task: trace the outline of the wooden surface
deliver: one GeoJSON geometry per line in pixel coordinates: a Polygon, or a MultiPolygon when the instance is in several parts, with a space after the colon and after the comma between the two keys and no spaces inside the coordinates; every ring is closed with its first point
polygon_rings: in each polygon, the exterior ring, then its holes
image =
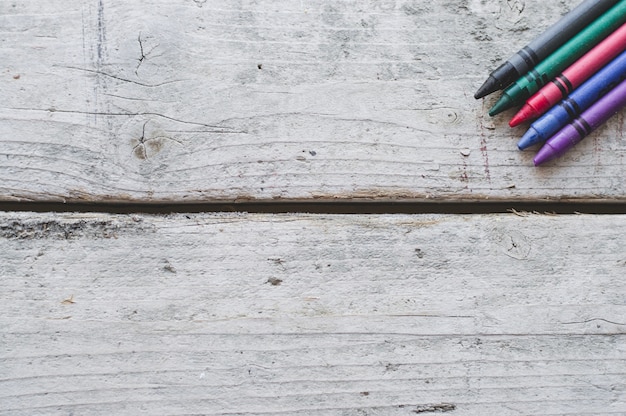
{"type": "MultiPolygon", "coordinates": [[[[481,416],[524,415],[626,415],[626,218],[622,215],[406,215],[184,214],[185,202],[298,201],[303,211],[311,201],[434,201],[467,203],[469,213],[475,201],[533,202],[560,200],[625,203],[623,116],[622,112],[561,160],[539,170],[531,167],[532,152],[519,152],[515,145],[524,128],[509,129],[506,123],[513,110],[492,119],[485,114],[498,95],[477,102],[471,97],[490,71],[579,1],[453,0],[439,2],[416,0],[221,0],[84,0],[0,1],[0,201],[90,202],[95,212],[106,202],[167,203],[181,215],[0,212],[0,415],[323,415],[358,416],[438,414],[481,416]]],[[[36,206],[68,210],[61,203],[36,206]]]]}
{"type": "Polygon", "coordinates": [[[0,200],[69,201],[190,201],[354,198],[358,199],[463,200],[605,199],[624,200],[624,119],[622,113],[565,158],[542,170],[531,167],[532,152],[519,152],[515,144],[525,129],[509,129],[506,123],[512,111],[490,120],[486,113],[498,94],[477,102],[471,96],[492,69],[579,2],[575,1],[415,1],[405,0],[358,1],[302,0],[298,1],[114,0],[53,0],[44,2],[1,0],[0,7],[2,74],[0,85],[0,200]]]}
{"type": "Polygon", "coordinates": [[[445,412],[455,415],[617,415],[626,413],[626,252],[623,245],[626,223],[624,216],[550,216],[318,215],[202,214],[169,216],[5,213],[0,216],[0,415],[81,414],[98,415],[285,414],[340,415],[405,415],[445,412]]]}

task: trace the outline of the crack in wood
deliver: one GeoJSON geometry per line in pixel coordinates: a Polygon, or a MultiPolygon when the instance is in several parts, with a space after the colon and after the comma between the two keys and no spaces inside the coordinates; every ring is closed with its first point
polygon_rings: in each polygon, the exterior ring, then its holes
{"type": "MultiPolygon", "coordinates": [[[[136,67],[134,72],[137,77],[139,77],[139,76],[138,72],[141,65],[147,60],[148,56],[149,55],[160,45],[158,44],[156,45],[146,52],[144,48],[144,40],[143,42],[141,35],[141,31],[138,36],[137,40],[139,44],[140,52],[140,58],[138,59],[138,63],[136,67]]],[[[171,81],[168,83],[174,82],[176,81],[171,81]]],[[[160,85],[164,85],[166,84],[162,84],[160,85]]]]}
{"type": "Polygon", "coordinates": [[[204,123],[180,119],[156,112],[108,112],[88,111],[72,110],[52,108],[45,109],[39,108],[13,107],[8,110],[31,111],[38,111],[55,113],[80,114],[102,116],[127,116],[131,117],[142,116],[150,116],[159,117],[180,123],[194,125],[209,128],[218,129],[210,131],[212,133],[226,134],[230,133],[245,134],[249,134],[245,131],[237,130],[224,126],[213,125],[204,123]]]}
{"type": "Polygon", "coordinates": [[[585,320],[581,321],[563,322],[562,323],[563,325],[567,325],[584,324],[599,321],[605,322],[611,324],[623,326],[626,326],[626,322],[621,322],[613,321],[602,318],[592,318],[590,319],[585,320]]]}
{"type": "Polygon", "coordinates": [[[152,88],[160,87],[166,85],[185,81],[184,79],[165,81],[161,83],[153,84],[149,84],[138,81],[132,80],[111,74],[101,70],[97,69],[79,68],[81,67],[58,65],[53,66],[70,69],[92,73],[98,75],[102,75],[114,79],[121,81],[130,83],[145,87],[152,88]]]}
{"type": "Polygon", "coordinates": [[[140,51],[140,57],[137,65],[134,72],[138,77],[138,72],[139,68],[145,59],[146,58],[146,54],[144,52],[143,43],[141,39],[141,34],[140,32],[138,36],[138,40],[140,51]]]}

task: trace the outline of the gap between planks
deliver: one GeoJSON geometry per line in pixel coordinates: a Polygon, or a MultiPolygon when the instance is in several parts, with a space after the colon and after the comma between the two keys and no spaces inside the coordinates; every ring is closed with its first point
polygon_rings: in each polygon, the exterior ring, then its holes
{"type": "Polygon", "coordinates": [[[308,213],[331,214],[482,214],[515,213],[522,215],[527,213],[562,214],[626,214],[626,202],[605,201],[601,200],[591,201],[462,201],[454,202],[418,201],[353,201],[345,200],[307,201],[296,200],[290,201],[234,201],[199,203],[107,203],[84,203],[0,202],[0,212],[93,212],[125,214],[129,213],[164,214],[176,213],[229,212],[269,213],[308,213]]]}

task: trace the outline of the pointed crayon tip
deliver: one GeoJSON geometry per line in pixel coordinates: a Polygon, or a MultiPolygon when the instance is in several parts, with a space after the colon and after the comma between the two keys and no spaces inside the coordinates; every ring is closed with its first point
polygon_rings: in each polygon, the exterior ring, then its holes
{"type": "Polygon", "coordinates": [[[489,116],[494,116],[510,108],[512,108],[515,104],[506,93],[501,96],[501,97],[496,103],[489,111],[489,116]]]}
{"type": "Polygon", "coordinates": [[[559,155],[553,147],[546,143],[539,151],[535,156],[533,160],[535,166],[538,166],[551,160],[556,158],[559,155]]]}
{"type": "Polygon", "coordinates": [[[479,99],[484,97],[500,89],[500,84],[491,74],[488,78],[478,90],[474,96],[475,99],[479,99]]]}
{"type": "Polygon", "coordinates": [[[517,145],[519,150],[524,150],[533,145],[542,141],[542,138],[536,129],[531,126],[524,134],[519,140],[517,145]]]}
{"type": "Polygon", "coordinates": [[[526,104],[512,117],[509,123],[510,127],[515,127],[524,122],[536,118],[537,115],[534,109],[530,105],[526,104]]]}

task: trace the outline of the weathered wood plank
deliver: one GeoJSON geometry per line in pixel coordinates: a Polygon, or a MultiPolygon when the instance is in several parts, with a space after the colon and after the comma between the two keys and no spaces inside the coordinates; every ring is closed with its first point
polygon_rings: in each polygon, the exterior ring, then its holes
{"type": "Polygon", "coordinates": [[[523,129],[509,130],[505,117],[489,119],[485,112],[497,97],[479,103],[471,97],[491,69],[579,1],[457,1],[388,0],[375,2],[315,0],[289,1],[139,1],[101,0],[97,2],[54,0],[45,3],[23,0],[4,0],[0,2],[2,72],[0,118],[0,199],[50,201],[204,201],[246,199],[370,198],[377,199],[517,199],[554,198],[623,200],[625,194],[622,114],[557,164],[539,171],[531,167],[531,154],[518,152],[515,144],[523,129]]]}
{"type": "Polygon", "coordinates": [[[0,222],[0,415],[68,414],[115,415],[156,414],[234,414],[405,415],[440,412],[467,415],[540,414],[545,415],[624,414],[626,410],[626,251],[624,247],[626,220],[623,216],[421,216],[399,215],[345,216],[200,214],[175,216],[3,213],[0,222]]]}

